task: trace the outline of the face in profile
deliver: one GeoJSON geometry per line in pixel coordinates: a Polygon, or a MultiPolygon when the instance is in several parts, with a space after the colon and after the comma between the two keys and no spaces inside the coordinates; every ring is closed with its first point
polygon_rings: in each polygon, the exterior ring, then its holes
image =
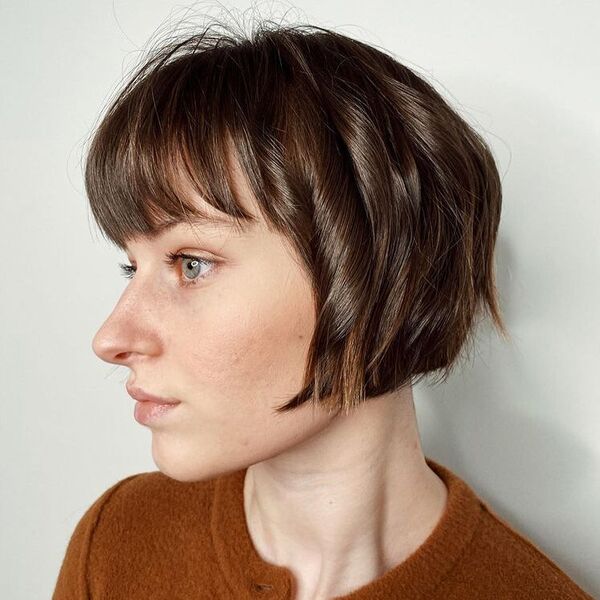
{"type": "MultiPolygon", "coordinates": [[[[203,480],[271,458],[291,450],[324,428],[333,417],[308,402],[293,411],[279,414],[273,410],[301,390],[308,349],[315,323],[315,312],[310,280],[283,236],[269,230],[261,219],[243,233],[226,225],[209,223],[192,226],[184,221],[154,238],[129,240],[126,255],[135,272],[111,313],[94,336],[92,348],[102,360],[130,368],[128,383],[156,396],[180,400],[179,404],[148,426],[152,433],[152,456],[160,471],[179,481],[203,480]],[[198,259],[180,258],[170,265],[166,258],[169,253],[184,253],[198,259]]],[[[243,206],[256,216],[256,205],[239,170],[234,170],[236,187],[243,206]]],[[[225,216],[195,195],[194,200],[211,215],[225,216]]]]}

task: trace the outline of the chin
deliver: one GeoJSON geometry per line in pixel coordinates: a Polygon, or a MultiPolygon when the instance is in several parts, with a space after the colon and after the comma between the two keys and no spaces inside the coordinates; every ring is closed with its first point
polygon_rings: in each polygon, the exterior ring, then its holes
{"type": "Polygon", "coordinates": [[[217,460],[211,460],[211,456],[204,456],[198,451],[187,451],[180,446],[168,447],[157,442],[153,438],[152,451],[153,461],[160,472],[172,479],[184,483],[205,481],[245,468],[246,464],[239,465],[230,463],[224,464],[220,457],[213,457],[217,460]]]}

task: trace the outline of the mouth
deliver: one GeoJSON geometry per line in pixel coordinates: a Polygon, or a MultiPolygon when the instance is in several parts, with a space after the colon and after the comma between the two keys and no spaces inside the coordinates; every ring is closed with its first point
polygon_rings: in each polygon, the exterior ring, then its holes
{"type": "Polygon", "coordinates": [[[167,415],[173,412],[177,412],[177,406],[181,403],[159,403],[151,401],[137,401],[134,410],[134,417],[140,424],[149,426],[160,424],[163,420],[167,418],[167,415]]]}
{"type": "Polygon", "coordinates": [[[127,392],[131,397],[139,402],[146,403],[153,403],[159,405],[178,405],[181,401],[173,398],[154,395],[144,391],[141,387],[126,385],[127,392]]]}

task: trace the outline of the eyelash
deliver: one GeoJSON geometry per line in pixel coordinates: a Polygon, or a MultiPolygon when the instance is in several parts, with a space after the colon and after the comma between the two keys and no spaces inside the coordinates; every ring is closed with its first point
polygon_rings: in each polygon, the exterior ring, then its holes
{"type": "MultiPolygon", "coordinates": [[[[183,259],[196,260],[204,266],[210,265],[215,266],[216,261],[211,260],[196,256],[184,253],[178,253],[168,252],[164,261],[165,263],[171,267],[175,266],[179,259],[183,259]]],[[[131,279],[137,268],[130,264],[118,263],[124,277],[131,279]]],[[[195,279],[191,280],[184,280],[181,284],[182,287],[188,287],[197,285],[199,281],[206,278],[210,275],[210,271],[208,274],[199,276],[195,279]]]]}

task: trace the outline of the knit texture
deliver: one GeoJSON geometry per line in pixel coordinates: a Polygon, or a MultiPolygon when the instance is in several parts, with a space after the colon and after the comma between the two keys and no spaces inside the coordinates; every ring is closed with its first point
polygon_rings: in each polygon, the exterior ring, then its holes
{"type": "MultiPolygon", "coordinates": [[[[105,491],[87,510],[76,526],[68,544],[51,600],[294,600],[294,577],[290,569],[264,561],[254,547],[246,524],[243,501],[243,488],[246,468],[203,482],[179,482],[157,471],[140,473],[124,478],[105,491]]],[[[440,464],[426,457],[428,464],[446,484],[448,491],[446,510],[424,543],[408,558],[368,583],[334,600],[594,600],[536,546],[492,511],[462,479],[440,464]]]]}

